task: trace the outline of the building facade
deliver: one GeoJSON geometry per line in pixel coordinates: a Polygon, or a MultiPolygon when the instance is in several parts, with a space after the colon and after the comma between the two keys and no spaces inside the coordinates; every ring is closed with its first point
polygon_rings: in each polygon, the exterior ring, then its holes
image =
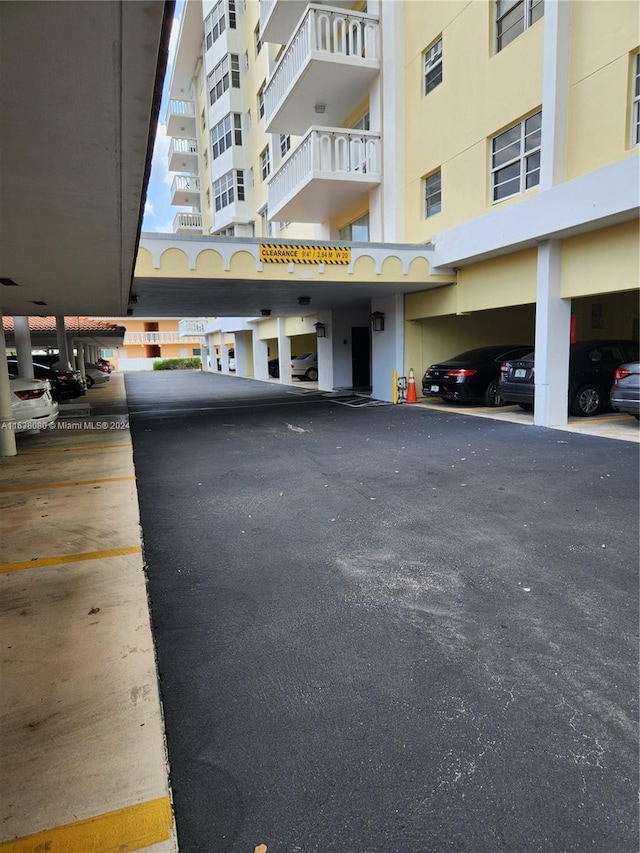
{"type": "MultiPolygon", "coordinates": [[[[638,236],[640,112],[640,39],[637,3],[618,0],[602,3],[571,0],[382,0],[306,4],[303,0],[187,0],[180,26],[167,115],[174,203],[186,209],[176,214],[174,233],[262,241],[275,240],[423,245],[428,264],[423,290],[372,292],[370,303],[349,319],[348,329],[368,329],[373,312],[386,315],[385,331],[366,340],[373,394],[389,400],[388,383],[376,385],[376,377],[391,364],[402,374],[471,347],[494,343],[531,343],[536,349],[536,420],[546,424],[566,422],[569,344],[572,339],[638,338],[638,236]]],[[[245,319],[237,330],[248,356],[237,369],[245,375],[261,375],[265,358],[294,350],[296,333],[308,336],[316,323],[338,323],[337,309],[281,318],[277,335],[273,317],[245,319]]],[[[318,339],[320,387],[335,387],[335,351],[318,339]]]]}

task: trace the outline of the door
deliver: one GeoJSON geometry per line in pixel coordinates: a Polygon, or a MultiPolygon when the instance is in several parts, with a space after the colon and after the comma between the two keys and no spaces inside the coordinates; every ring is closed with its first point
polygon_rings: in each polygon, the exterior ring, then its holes
{"type": "Polygon", "coordinates": [[[352,383],[354,389],[364,389],[370,391],[371,387],[370,360],[370,330],[368,326],[363,327],[352,327],[351,333],[352,341],[352,383]]]}

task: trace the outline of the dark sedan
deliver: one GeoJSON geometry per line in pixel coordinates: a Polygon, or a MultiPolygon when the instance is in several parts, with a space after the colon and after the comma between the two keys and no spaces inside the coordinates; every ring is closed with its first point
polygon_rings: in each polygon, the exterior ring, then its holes
{"type": "MultiPolygon", "coordinates": [[[[593,340],[578,342],[570,345],[568,402],[570,414],[583,417],[592,416],[610,408],[609,394],[613,382],[615,369],[623,363],[638,360],[638,342],[625,340],[593,340]]],[[[534,351],[519,359],[510,359],[501,368],[500,395],[509,402],[518,403],[521,407],[529,410],[533,408],[535,396],[535,376],[534,351]]]]}
{"type": "Polygon", "coordinates": [[[614,383],[610,390],[610,401],[614,410],[624,412],[633,415],[636,419],[640,419],[640,362],[637,361],[619,365],[614,372],[614,383]]]}
{"type": "MultiPolygon", "coordinates": [[[[84,394],[86,390],[86,385],[78,371],[72,370],[65,371],[56,369],[44,363],[33,361],[35,379],[48,379],[51,386],[51,395],[56,402],[73,399],[84,394]]],[[[7,357],[8,374],[15,376],[19,376],[17,357],[7,357]]]]}
{"type": "Polygon", "coordinates": [[[532,345],[500,345],[483,347],[467,351],[439,363],[431,365],[426,371],[422,380],[423,395],[427,397],[434,396],[448,401],[471,402],[493,407],[504,405],[504,401],[499,391],[500,368],[503,362],[520,357],[531,351],[532,345]]]}

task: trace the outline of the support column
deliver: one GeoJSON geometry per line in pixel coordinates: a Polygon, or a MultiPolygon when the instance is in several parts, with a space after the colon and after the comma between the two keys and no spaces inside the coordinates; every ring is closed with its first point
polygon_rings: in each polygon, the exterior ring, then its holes
{"type": "Polygon", "coordinates": [[[545,240],[538,245],[537,268],[537,298],[535,344],[535,390],[534,423],[548,427],[566,425],[568,418],[568,385],[570,340],[571,300],[561,298],[561,240],[545,240]]]}
{"type": "Polygon", "coordinates": [[[34,378],[34,373],[31,338],[29,324],[29,318],[26,316],[16,316],[14,319],[14,335],[17,354],[18,366],[18,372],[20,376],[32,379],[34,378]]]}
{"type": "MultiPolygon", "coordinates": [[[[17,455],[15,431],[13,427],[13,417],[11,403],[11,390],[6,358],[7,358],[4,332],[0,336],[0,456],[5,457],[17,455]]],[[[0,309],[0,328],[2,325],[2,313],[0,309]]]]}
{"type": "MultiPolygon", "coordinates": [[[[381,311],[384,315],[385,329],[381,332],[371,332],[372,355],[371,361],[372,367],[372,395],[375,399],[392,402],[394,398],[393,371],[397,371],[399,376],[403,376],[404,342],[404,295],[395,295],[388,297],[373,299],[371,305],[372,311],[381,311]]],[[[413,365],[418,375],[418,381],[421,374],[422,365],[413,365]]]]}
{"type": "Polygon", "coordinates": [[[334,359],[333,348],[334,344],[333,340],[334,332],[333,312],[329,311],[317,311],[317,322],[323,323],[326,328],[326,337],[317,339],[318,377],[318,390],[327,391],[332,391],[334,387],[334,378],[333,369],[334,359]]]}
{"type": "Polygon", "coordinates": [[[64,317],[56,317],[56,323],[57,343],[59,354],[59,361],[61,365],[61,369],[70,369],[70,365],[68,353],[68,348],[64,317]]]}
{"type": "Polygon", "coordinates": [[[77,366],[76,357],[74,351],[75,347],[75,343],[73,338],[69,336],[67,339],[68,352],[68,356],[70,365],[73,370],[78,370],[77,366]]]}
{"type": "Polygon", "coordinates": [[[278,332],[278,347],[279,369],[280,382],[284,384],[292,384],[291,365],[291,338],[285,334],[285,318],[278,318],[277,324],[278,332]]]}
{"type": "Polygon", "coordinates": [[[542,118],[540,178],[539,191],[543,192],[566,180],[566,157],[568,130],[568,108],[570,75],[572,10],[573,4],[564,0],[545,0],[544,19],[542,118]]]}
{"type": "Polygon", "coordinates": [[[255,379],[264,380],[268,378],[268,349],[266,340],[258,338],[256,329],[253,333],[253,374],[255,379]]]}
{"type": "Polygon", "coordinates": [[[83,380],[86,382],[85,359],[84,354],[84,344],[81,342],[77,342],[77,368],[80,372],[83,380]]]}

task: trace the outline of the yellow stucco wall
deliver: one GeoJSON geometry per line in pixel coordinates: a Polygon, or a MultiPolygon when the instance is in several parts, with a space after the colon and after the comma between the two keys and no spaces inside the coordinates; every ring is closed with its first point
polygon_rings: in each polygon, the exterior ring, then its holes
{"type": "Polygon", "coordinates": [[[412,242],[427,241],[433,234],[487,212],[490,208],[489,180],[490,176],[489,154],[490,138],[539,108],[542,97],[542,59],[543,25],[539,20],[499,53],[495,53],[493,43],[495,4],[478,0],[471,2],[449,2],[443,0],[404,3],[405,18],[406,164],[406,240],[412,242]],[[443,82],[425,96],[423,92],[423,53],[441,33],[443,41],[443,82]],[[425,219],[422,178],[439,168],[442,173],[443,200],[441,213],[425,219]]]}
{"type": "Polygon", "coordinates": [[[572,299],[571,312],[576,319],[577,340],[617,338],[630,339],[637,333],[640,310],[637,291],[628,291],[624,293],[613,293],[572,299]],[[601,319],[601,323],[594,322],[593,311],[593,305],[601,306],[598,315],[601,319]]]}
{"type": "Polygon", "coordinates": [[[630,121],[631,111],[631,53],[637,50],[640,39],[640,19],[638,3],[631,0],[608,0],[604,2],[583,2],[572,2],[572,40],[569,103],[569,130],[567,150],[567,179],[573,178],[619,160],[631,153],[630,121]]]}
{"type": "Polygon", "coordinates": [[[639,240],[638,222],[636,221],[564,240],[562,244],[562,296],[567,297],[576,297],[594,294],[633,290],[637,292],[640,281],[639,240]]]}

